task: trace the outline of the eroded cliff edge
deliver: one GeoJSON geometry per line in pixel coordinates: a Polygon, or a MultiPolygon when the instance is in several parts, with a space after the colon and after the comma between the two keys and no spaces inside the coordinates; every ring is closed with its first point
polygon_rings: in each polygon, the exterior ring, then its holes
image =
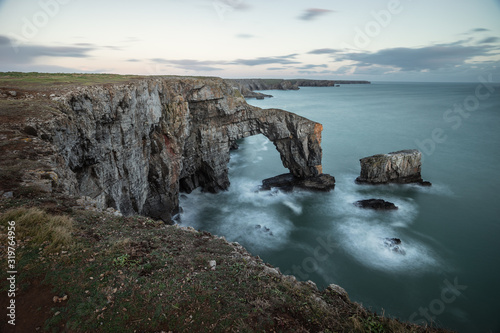
{"type": "Polygon", "coordinates": [[[47,162],[50,168],[43,171],[57,174],[49,180],[52,188],[68,194],[93,198],[101,208],[113,207],[125,214],[137,213],[168,221],[178,207],[178,196],[180,191],[189,192],[198,187],[210,192],[227,189],[229,185],[228,168],[230,146],[237,139],[262,133],[275,144],[284,165],[295,176],[301,178],[315,177],[322,174],[321,159],[321,137],[322,125],[286,111],[274,109],[265,110],[248,105],[240,93],[224,80],[216,78],[195,78],[151,77],[132,81],[125,84],[112,84],[73,88],[61,94],[52,94],[48,97],[18,92],[17,96],[5,96],[15,100],[30,98],[41,104],[51,104],[54,109],[50,118],[32,117],[26,120],[25,133],[30,132],[35,142],[50,147],[54,153],[47,162]]]}

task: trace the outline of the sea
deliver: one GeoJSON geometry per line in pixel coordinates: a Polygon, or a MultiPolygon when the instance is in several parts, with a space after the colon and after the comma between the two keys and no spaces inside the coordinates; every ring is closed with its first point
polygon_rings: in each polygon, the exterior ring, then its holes
{"type": "Polygon", "coordinates": [[[336,177],[336,188],[328,193],[315,193],[302,190],[286,193],[275,190],[259,191],[261,180],[287,172],[273,143],[262,135],[249,137],[239,141],[239,149],[232,152],[229,168],[231,185],[228,191],[215,194],[203,193],[197,190],[181,198],[182,213],[180,224],[204,230],[241,244],[254,255],[303,281],[312,280],[321,290],[331,284],[340,285],[349,293],[350,299],[379,314],[425,325],[442,327],[462,332],[500,332],[500,84],[490,84],[487,76],[474,83],[432,83],[374,82],[368,85],[342,85],[338,87],[304,87],[297,91],[264,91],[275,97],[262,100],[247,100],[250,104],[263,108],[278,108],[293,112],[322,124],[323,171],[336,177]],[[354,182],[360,171],[360,158],[394,151],[416,148],[422,152],[422,177],[433,184],[430,188],[413,185],[359,185],[354,182]],[[393,202],[400,209],[393,211],[374,211],[362,209],[354,205],[355,201],[374,198],[393,202]],[[399,238],[405,254],[393,251],[384,245],[384,238],[399,238]]]}

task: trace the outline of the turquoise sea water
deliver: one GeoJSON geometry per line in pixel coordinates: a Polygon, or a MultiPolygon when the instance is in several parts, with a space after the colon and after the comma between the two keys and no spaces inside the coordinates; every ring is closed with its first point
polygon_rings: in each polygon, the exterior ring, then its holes
{"type": "Polygon", "coordinates": [[[211,232],[242,244],[253,254],[302,280],[313,280],[321,289],[332,282],[344,287],[352,299],[379,313],[424,324],[434,324],[463,332],[500,332],[500,94],[500,85],[485,87],[478,83],[376,83],[369,85],[346,85],[336,88],[302,88],[298,91],[266,91],[275,97],[263,100],[248,100],[251,104],[265,108],[282,108],[323,124],[323,170],[337,178],[336,189],[329,193],[313,193],[302,191],[291,193],[257,191],[261,180],[286,172],[275,148],[263,135],[242,140],[240,149],[232,153],[230,168],[231,187],[228,191],[214,195],[195,191],[180,200],[184,210],[181,223],[211,232]],[[359,159],[366,156],[413,148],[422,150],[424,157],[422,172],[423,178],[434,183],[430,188],[408,185],[361,186],[353,183],[360,171],[359,159]],[[356,200],[378,198],[393,202],[400,208],[396,211],[376,212],[363,210],[352,205],[356,200]],[[391,252],[380,243],[384,237],[400,237],[406,256],[391,252]]]}

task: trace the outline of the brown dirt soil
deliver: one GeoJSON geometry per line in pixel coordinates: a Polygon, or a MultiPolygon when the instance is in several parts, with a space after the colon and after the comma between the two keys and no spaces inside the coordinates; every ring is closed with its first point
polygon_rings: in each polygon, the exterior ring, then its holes
{"type": "MultiPolygon", "coordinates": [[[[52,287],[47,285],[42,284],[39,280],[35,280],[26,288],[17,293],[15,299],[16,303],[16,314],[15,327],[9,324],[2,319],[0,322],[0,332],[11,333],[16,333],[35,332],[42,329],[46,320],[52,316],[51,308],[65,307],[65,302],[57,303],[52,302],[55,295],[52,291],[52,287]]],[[[3,310],[7,307],[10,300],[5,292],[0,293],[0,306],[3,310]]]]}

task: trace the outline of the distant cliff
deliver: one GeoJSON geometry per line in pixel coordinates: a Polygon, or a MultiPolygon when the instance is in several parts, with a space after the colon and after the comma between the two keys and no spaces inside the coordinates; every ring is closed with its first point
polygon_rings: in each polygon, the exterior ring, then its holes
{"type": "Polygon", "coordinates": [[[29,135],[29,141],[47,145],[47,151],[52,151],[47,173],[31,167],[23,178],[45,183],[52,178],[45,190],[57,189],[73,195],[91,197],[100,208],[112,207],[127,215],[137,213],[168,221],[178,207],[179,191],[189,192],[199,187],[208,192],[216,192],[229,187],[228,168],[230,146],[238,139],[262,133],[273,142],[281,156],[283,164],[296,177],[303,179],[322,175],[321,124],[282,110],[273,109],[265,110],[248,105],[238,90],[226,81],[216,78],[183,78],[163,77],[137,79],[127,83],[71,87],[62,93],[44,94],[28,99],[22,91],[18,91],[15,97],[5,95],[12,103],[26,101],[39,106],[50,105],[54,110],[53,115],[44,119],[37,113],[23,121],[26,125],[24,133],[29,135]]]}
{"type": "Polygon", "coordinates": [[[273,96],[271,95],[255,92],[257,90],[297,90],[301,87],[330,87],[343,84],[370,84],[370,81],[340,80],[319,80],[297,79],[288,80],[280,79],[228,79],[227,81],[229,82],[239,89],[245,98],[256,98],[260,99],[273,96]]]}

